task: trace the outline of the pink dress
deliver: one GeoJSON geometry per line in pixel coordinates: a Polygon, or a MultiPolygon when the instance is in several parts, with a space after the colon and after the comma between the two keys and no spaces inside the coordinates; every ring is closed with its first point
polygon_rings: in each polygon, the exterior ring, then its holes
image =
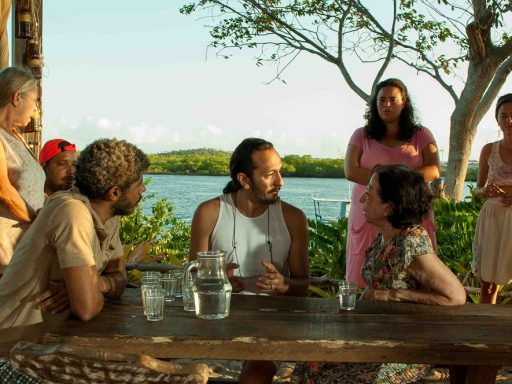
{"type": "MultiPolygon", "coordinates": [[[[414,169],[423,165],[422,151],[430,143],[435,144],[435,140],[431,132],[427,128],[423,127],[412,136],[411,140],[398,147],[393,148],[384,145],[373,139],[366,136],[363,128],[357,129],[351,137],[349,144],[357,146],[362,152],[359,166],[366,169],[373,169],[376,165],[397,164],[405,164],[414,169]]],[[[359,287],[365,287],[361,272],[367,247],[371,244],[377,235],[377,229],[371,224],[367,223],[363,214],[362,205],[359,200],[366,190],[366,185],[355,184],[352,193],[348,225],[348,236],[346,254],[346,279],[358,283],[359,287]]],[[[421,224],[428,232],[434,248],[437,246],[435,234],[435,229],[433,213],[421,224]]]]}

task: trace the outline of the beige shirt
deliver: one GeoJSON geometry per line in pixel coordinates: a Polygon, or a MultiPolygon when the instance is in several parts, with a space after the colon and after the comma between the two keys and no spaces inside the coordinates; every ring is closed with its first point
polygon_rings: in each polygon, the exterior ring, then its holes
{"type": "Polygon", "coordinates": [[[38,295],[47,289],[49,279],[63,279],[62,269],[71,267],[95,265],[100,274],[109,262],[123,256],[123,250],[119,236],[119,217],[114,217],[103,224],[92,208],[87,198],[75,191],[61,191],[52,195],[41,211],[16,248],[11,261],[0,281],[0,357],[19,339],[37,342],[44,332],[56,329],[70,316],[68,311],[55,315],[44,312],[35,307],[34,302],[38,295]]]}
{"type": "MultiPolygon", "coordinates": [[[[42,168],[25,144],[8,133],[4,129],[0,128],[0,145],[2,145],[5,151],[8,175],[9,181],[28,205],[35,211],[41,208],[44,202],[44,192],[45,174],[42,168]]],[[[11,213],[4,204],[0,203],[0,274],[2,274],[12,255],[14,247],[29,226],[29,223],[23,222],[11,213]]]]}

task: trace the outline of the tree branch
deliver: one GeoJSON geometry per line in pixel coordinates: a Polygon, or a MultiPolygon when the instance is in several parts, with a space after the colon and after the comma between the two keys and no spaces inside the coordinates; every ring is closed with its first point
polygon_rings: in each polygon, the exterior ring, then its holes
{"type": "Polygon", "coordinates": [[[396,21],[397,7],[396,0],[392,0],[393,6],[393,20],[390,35],[387,53],[383,63],[376,76],[373,82],[371,91],[372,95],[378,83],[382,77],[385,71],[389,65],[393,56],[394,46],[396,21]]]}
{"type": "Polygon", "coordinates": [[[422,72],[426,74],[436,80],[450,95],[454,101],[455,105],[459,101],[459,97],[455,92],[452,86],[445,82],[442,78],[439,71],[431,61],[429,64],[434,70],[433,72],[406,60],[400,56],[394,55],[394,59],[395,58],[409,66],[416,69],[417,71],[422,72]]]}
{"type": "MultiPolygon", "coordinates": [[[[317,55],[332,63],[336,63],[336,58],[327,51],[289,24],[285,21],[278,18],[273,14],[269,12],[267,8],[263,7],[255,0],[244,0],[250,4],[257,9],[263,14],[269,17],[273,21],[287,30],[291,35],[295,35],[299,37],[303,41],[314,48],[308,50],[309,52],[317,55]]],[[[274,28],[273,30],[275,33],[276,31],[274,28]]]]}
{"type": "Polygon", "coordinates": [[[343,59],[343,30],[345,22],[351,10],[353,2],[354,1],[350,0],[348,5],[344,12],[343,12],[339,22],[338,31],[338,58],[337,65],[343,77],[351,89],[360,97],[367,102],[369,99],[369,95],[365,92],[353,81],[352,77],[347,69],[343,59]]]}
{"type": "Polygon", "coordinates": [[[474,117],[476,124],[478,124],[489,109],[496,98],[499,92],[506,81],[508,76],[512,71],[512,56],[508,56],[510,57],[502,63],[499,67],[492,81],[486,90],[475,112],[474,117]]]}

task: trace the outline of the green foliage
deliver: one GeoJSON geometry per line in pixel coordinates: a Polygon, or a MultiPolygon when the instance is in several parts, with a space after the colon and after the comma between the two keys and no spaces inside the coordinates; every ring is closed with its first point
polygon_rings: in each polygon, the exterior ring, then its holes
{"type": "MultiPolygon", "coordinates": [[[[200,149],[182,150],[165,153],[153,154],[149,155],[151,166],[149,172],[155,174],[215,175],[220,176],[225,176],[229,175],[229,163],[232,152],[205,148],[200,149]]],[[[288,177],[307,177],[344,178],[344,159],[339,158],[335,159],[327,158],[314,158],[310,155],[287,155],[282,158],[283,162],[283,176],[288,177]]],[[[466,181],[477,181],[478,167],[469,165],[466,176],[466,181]]],[[[446,168],[444,164],[441,168],[441,175],[444,176],[446,172],[446,168]]]]}
{"type": "Polygon", "coordinates": [[[300,156],[296,155],[288,155],[283,157],[283,163],[286,165],[283,168],[283,175],[286,176],[317,177],[322,178],[322,177],[331,178],[345,178],[344,169],[344,159],[317,159],[313,158],[309,155],[300,156]]]}
{"type": "MultiPolygon", "coordinates": [[[[190,236],[190,226],[182,220],[175,217],[172,205],[167,199],[160,199],[152,204],[150,215],[144,214],[140,203],[132,214],[121,218],[120,236],[122,243],[130,248],[129,252],[137,245],[148,242],[152,244],[148,254],[153,256],[157,256],[163,262],[174,264],[182,264],[182,261],[188,259],[188,252],[190,236]]],[[[143,195],[143,202],[151,201],[155,197],[154,194],[143,195]]],[[[149,183],[151,179],[146,179],[145,184],[149,183]]]]}
{"type": "Polygon", "coordinates": [[[219,56],[229,58],[233,50],[248,49],[258,49],[255,63],[259,66],[267,62],[278,66],[276,78],[280,79],[281,74],[301,51],[311,53],[334,65],[343,66],[343,58],[339,48],[358,57],[362,63],[384,62],[390,52],[392,60],[399,61],[419,71],[428,73],[440,83],[445,85],[439,71],[450,76],[464,62],[469,60],[470,45],[476,43],[468,38],[465,26],[472,23],[484,24],[490,21],[496,32],[488,36],[496,46],[501,46],[510,40],[505,18],[511,11],[509,0],[493,0],[485,2],[483,7],[444,0],[398,0],[395,10],[391,2],[385,15],[372,2],[361,0],[344,1],[334,0],[275,0],[269,1],[241,0],[198,0],[182,6],[180,13],[188,15],[196,13],[208,16],[211,39],[210,47],[216,48],[219,56]],[[394,19],[393,28],[388,26],[387,17],[394,19]]]}
{"type": "Polygon", "coordinates": [[[167,153],[148,155],[151,163],[150,172],[155,173],[186,174],[205,175],[229,175],[229,161],[231,154],[228,152],[209,149],[197,149],[199,150],[176,151],[167,153]]]}
{"type": "Polygon", "coordinates": [[[338,220],[329,223],[313,220],[308,220],[310,233],[309,246],[309,256],[311,275],[318,277],[326,275],[332,278],[339,279],[345,275],[345,257],[348,219],[344,218],[339,218],[338,220]]]}
{"type": "MultiPolygon", "coordinates": [[[[476,225],[479,213],[484,202],[484,200],[475,196],[473,187],[471,190],[471,194],[465,201],[459,202],[452,200],[437,200],[434,207],[437,228],[436,232],[438,243],[438,254],[441,259],[462,281],[465,286],[476,287],[480,287],[480,282],[478,278],[472,274],[471,268],[472,258],[472,243],[474,238],[476,225]]],[[[478,303],[479,299],[478,295],[471,293],[468,296],[472,302],[478,303]]],[[[508,284],[502,287],[501,292],[506,292],[512,290],[512,284],[508,284]]],[[[505,304],[512,300],[512,296],[499,299],[500,303],[505,304]]]]}
{"type": "Polygon", "coordinates": [[[465,279],[467,285],[475,286],[477,283],[471,274],[472,250],[472,242],[474,237],[476,224],[480,210],[483,204],[483,200],[474,195],[474,189],[471,189],[471,196],[461,203],[451,199],[447,200],[439,199],[435,201],[434,212],[437,228],[436,233],[438,244],[438,254],[441,259],[455,274],[465,279]]]}
{"type": "MultiPolygon", "coordinates": [[[[224,176],[229,175],[229,164],[231,152],[202,148],[204,149],[187,150],[148,155],[151,163],[150,172],[153,173],[208,175],[217,175],[224,176]]],[[[302,156],[294,155],[289,155],[283,157],[283,176],[292,177],[320,177],[339,178],[344,177],[344,173],[343,169],[344,163],[344,159],[319,159],[313,158],[309,155],[302,156]]]]}

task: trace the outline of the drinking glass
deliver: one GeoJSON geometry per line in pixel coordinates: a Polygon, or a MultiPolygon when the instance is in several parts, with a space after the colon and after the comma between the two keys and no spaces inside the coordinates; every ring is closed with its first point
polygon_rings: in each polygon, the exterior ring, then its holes
{"type": "Polygon", "coordinates": [[[351,310],[355,309],[356,298],[357,292],[357,285],[355,282],[351,282],[346,280],[341,280],[339,283],[339,290],[340,310],[351,310]]]}
{"type": "Polygon", "coordinates": [[[161,277],[162,288],[164,291],[164,299],[166,303],[169,303],[175,300],[176,296],[176,292],[177,280],[174,274],[169,272],[165,273],[163,273],[161,277]]]}
{"type": "Polygon", "coordinates": [[[147,288],[162,288],[161,278],[159,273],[158,276],[154,275],[146,276],[147,277],[142,277],[141,282],[141,293],[144,313],[146,316],[147,314],[145,301],[146,297],[145,293],[147,288]]]}
{"type": "Polygon", "coordinates": [[[184,309],[186,311],[195,311],[194,290],[193,291],[194,286],[194,282],[195,278],[194,274],[191,274],[191,278],[186,283],[183,276],[182,285],[182,297],[184,309]]]}
{"type": "Polygon", "coordinates": [[[164,292],[162,288],[147,287],[145,290],[145,300],[146,312],[147,320],[152,321],[158,321],[163,320],[164,298],[164,292]]]}
{"type": "Polygon", "coordinates": [[[182,287],[183,273],[180,271],[175,271],[171,272],[175,277],[177,281],[176,288],[176,297],[182,297],[182,287]]]}

